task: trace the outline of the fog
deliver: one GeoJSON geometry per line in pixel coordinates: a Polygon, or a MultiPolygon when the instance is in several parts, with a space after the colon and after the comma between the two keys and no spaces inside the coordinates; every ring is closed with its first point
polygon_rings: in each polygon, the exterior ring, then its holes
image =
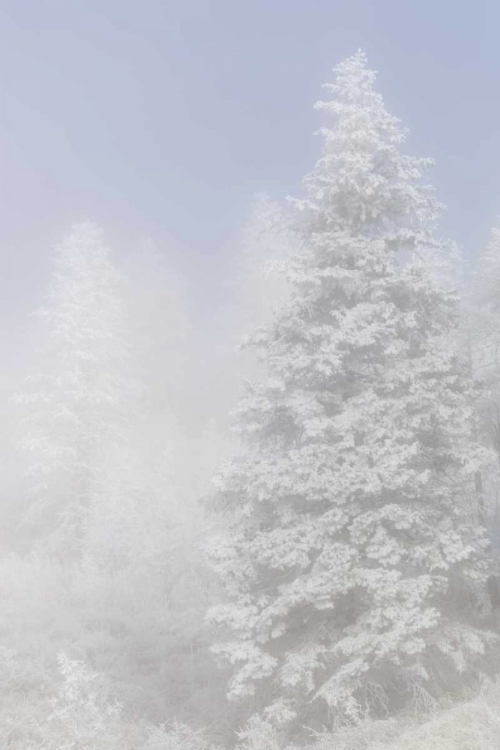
{"type": "Polygon", "coordinates": [[[359,749],[499,748],[500,528],[500,166],[498,21],[497,4],[326,2],[110,2],[0,2],[0,249],[0,334],[3,354],[0,385],[0,750],[277,750],[297,747],[359,749]]]}

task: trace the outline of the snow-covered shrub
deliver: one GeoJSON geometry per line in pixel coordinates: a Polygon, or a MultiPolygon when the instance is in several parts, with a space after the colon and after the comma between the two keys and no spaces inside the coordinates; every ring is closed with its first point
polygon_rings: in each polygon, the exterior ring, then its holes
{"type": "Polygon", "coordinates": [[[174,720],[170,723],[157,726],[150,727],[148,731],[148,735],[144,750],[209,750],[209,744],[203,736],[201,731],[195,731],[185,724],[174,720]]]}
{"type": "Polygon", "coordinates": [[[279,740],[277,728],[262,716],[255,714],[249,718],[244,727],[237,734],[238,741],[237,746],[238,750],[280,750],[281,745],[279,740]]]}
{"type": "Polygon", "coordinates": [[[115,719],[120,716],[122,706],[110,697],[109,689],[102,676],[88,668],[82,661],[69,659],[65,654],[61,653],[58,657],[59,670],[63,679],[57,698],[53,701],[53,710],[49,719],[55,719],[61,722],[67,728],[72,739],[83,747],[92,745],[111,731],[115,719]]]}
{"type": "Polygon", "coordinates": [[[500,750],[500,683],[487,681],[477,695],[468,700],[441,707],[429,717],[410,717],[375,721],[367,719],[356,727],[346,727],[335,732],[315,735],[311,744],[307,746],[307,750],[500,750]]]}

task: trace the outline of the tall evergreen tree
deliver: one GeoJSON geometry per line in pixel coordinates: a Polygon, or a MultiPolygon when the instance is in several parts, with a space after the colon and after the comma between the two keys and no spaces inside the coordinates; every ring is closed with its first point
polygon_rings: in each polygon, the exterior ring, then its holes
{"type": "Polygon", "coordinates": [[[237,292],[238,302],[237,326],[245,333],[253,327],[268,323],[275,309],[286,300],[288,291],[287,281],[280,269],[290,256],[295,238],[286,213],[281,205],[263,192],[255,195],[251,206],[250,215],[243,229],[238,269],[234,286],[237,292]]]}
{"type": "MultiPolygon", "coordinates": [[[[500,323],[500,230],[493,228],[488,242],[464,290],[462,304],[460,348],[468,364],[469,369],[477,384],[474,403],[475,413],[475,435],[493,451],[494,459],[490,465],[476,475],[477,496],[483,522],[489,532],[493,551],[497,559],[500,548],[500,323]]],[[[500,606],[500,593],[497,579],[491,579],[489,588],[495,607],[500,606]]]]}
{"type": "Polygon", "coordinates": [[[37,522],[37,532],[51,535],[65,527],[66,531],[81,533],[82,517],[89,505],[99,474],[104,468],[108,449],[117,445],[124,437],[126,405],[133,390],[126,376],[128,353],[123,322],[123,305],[121,299],[121,277],[112,264],[109,249],[104,242],[102,231],[92,223],[76,225],[55,252],[51,283],[45,307],[40,312],[42,341],[37,369],[30,377],[26,392],[17,397],[27,406],[25,446],[30,456],[30,482],[28,515],[37,522]]]}
{"type": "Polygon", "coordinates": [[[330,118],[323,130],[323,155],[305,182],[306,198],[295,202],[300,247],[287,271],[292,290],[289,303],[252,342],[260,348],[269,376],[253,386],[240,405],[238,420],[245,448],[219,476],[215,501],[232,519],[232,534],[213,541],[211,555],[228,593],[228,602],[212,609],[209,617],[226,631],[227,639],[214,649],[236,667],[228,694],[233,698],[252,696],[277,721],[305,720],[310,703],[322,721],[321,709],[355,713],[369,701],[369,695],[392,684],[400,691],[420,680],[431,686],[448,663],[461,673],[483,648],[488,635],[468,623],[462,593],[484,583],[487,573],[482,532],[471,508],[476,470],[490,457],[471,437],[470,380],[457,358],[441,344],[456,323],[457,297],[441,289],[427,260],[446,249],[433,233],[441,208],[422,178],[430,160],[408,157],[399,152],[406,135],[398,120],[386,111],[362,52],[335,67],[335,83],[326,87],[334,98],[316,105],[330,118]]]}
{"type": "Polygon", "coordinates": [[[471,362],[474,373],[483,384],[483,396],[480,407],[483,427],[488,441],[494,449],[500,463],[500,229],[493,228],[487,245],[479,260],[472,277],[471,293],[469,299],[467,319],[471,362]]]}
{"type": "Polygon", "coordinates": [[[138,379],[144,386],[142,397],[142,410],[147,417],[148,425],[157,429],[159,439],[164,439],[167,430],[169,440],[172,434],[172,422],[187,422],[192,395],[191,370],[193,331],[187,285],[182,276],[169,268],[166,255],[161,252],[152,241],[147,240],[128,258],[125,268],[127,279],[127,303],[129,310],[129,327],[138,379]]]}
{"type": "MultiPolygon", "coordinates": [[[[274,310],[284,303],[289,293],[287,279],[281,270],[291,254],[296,239],[289,221],[289,215],[280,204],[263,192],[253,197],[248,217],[243,225],[234,262],[234,271],[231,281],[227,283],[228,293],[228,302],[209,323],[208,333],[200,343],[199,349],[204,354],[207,367],[215,367],[208,380],[214,385],[209,401],[212,409],[207,416],[208,420],[215,415],[220,424],[227,430],[228,443],[231,438],[227,416],[243,393],[245,381],[258,375],[260,368],[258,357],[252,347],[241,347],[245,334],[259,326],[266,326],[272,318],[274,310]]],[[[206,402],[206,388],[204,384],[204,393],[206,402]]]]}

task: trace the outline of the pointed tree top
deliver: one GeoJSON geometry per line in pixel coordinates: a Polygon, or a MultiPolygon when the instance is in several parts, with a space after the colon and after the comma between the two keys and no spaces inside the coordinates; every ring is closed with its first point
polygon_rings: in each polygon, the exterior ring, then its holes
{"type": "MultiPolygon", "coordinates": [[[[333,68],[333,72],[335,75],[335,83],[325,83],[322,87],[336,96],[351,102],[357,102],[363,97],[370,95],[375,97],[381,100],[381,97],[372,90],[377,76],[377,72],[369,69],[366,55],[362,50],[358,50],[356,54],[346,59],[333,68]]],[[[317,102],[316,107],[321,108],[326,105],[321,102],[317,102]]]]}

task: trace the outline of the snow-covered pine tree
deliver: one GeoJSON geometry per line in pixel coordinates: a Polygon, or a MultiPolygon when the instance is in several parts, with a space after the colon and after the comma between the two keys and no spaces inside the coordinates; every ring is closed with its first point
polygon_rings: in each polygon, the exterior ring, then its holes
{"type": "Polygon", "coordinates": [[[227,283],[229,303],[211,319],[205,321],[208,333],[201,337],[198,346],[198,358],[201,352],[204,363],[204,382],[202,390],[203,402],[199,404],[197,412],[204,415],[206,433],[200,440],[214,457],[214,453],[205,439],[217,423],[217,441],[224,454],[231,442],[237,444],[229,428],[228,416],[243,393],[246,380],[256,378],[260,370],[259,359],[255,351],[248,347],[240,347],[245,334],[259,326],[266,326],[272,318],[274,310],[283,304],[289,295],[288,282],[282,269],[291,255],[296,238],[290,225],[288,212],[264,191],[253,195],[248,217],[243,225],[234,263],[234,277],[227,283]],[[207,390],[207,383],[212,385],[212,390],[207,390]]]}
{"type": "Polygon", "coordinates": [[[193,346],[193,330],[187,284],[183,277],[169,268],[166,254],[162,253],[150,239],[141,243],[137,250],[127,260],[125,271],[127,279],[127,305],[129,309],[129,330],[134,352],[134,364],[137,370],[137,379],[145,385],[142,397],[142,411],[147,419],[151,439],[156,439],[152,434],[155,427],[160,441],[171,440],[175,422],[187,423],[193,387],[190,381],[193,346]]]}
{"type": "Polygon", "coordinates": [[[487,245],[479,260],[472,276],[471,292],[468,304],[467,326],[470,350],[471,365],[476,376],[481,381],[483,388],[483,396],[480,408],[484,433],[500,461],[500,229],[493,228],[487,245]]]}
{"type": "Polygon", "coordinates": [[[121,299],[121,277],[112,264],[109,250],[104,242],[102,230],[89,222],[74,227],[55,252],[50,288],[45,307],[40,311],[42,340],[36,374],[29,376],[26,391],[16,398],[26,404],[26,431],[25,446],[30,456],[30,487],[28,495],[28,516],[36,521],[37,534],[50,536],[64,528],[70,536],[67,541],[71,547],[71,534],[80,533],[82,516],[88,508],[97,477],[105,465],[107,452],[122,440],[127,417],[126,406],[132,392],[131,382],[126,378],[128,351],[123,323],[123,305],[121,299]]]}
{"type": "Polygon", "coordinates": [[[300,247],[287,271],[292,288],[290,303],[253,342],[260,348],[269,377],[254,385],[239,407],[239,423],[245,448],[219,476],[215,502],[232,517],[232,534],[213,540],[210,554],[225,585],[229,601],[212,609],[208,617],[227,633],[214,650],[236,667],[229,689],[230,698],[250,697],[276,721],[325,721],[339,710],[354,715],[382,691],[401,691],[421,680],[435,686],[447,663],[461,674],[490,637],[467,621],[462,592],[484,584],[488,566],[483,556],[485,543],[472,506],[475,471],[490,457],[471,437],[470,381],[457,358],[442,346],[444,336],[456,323],[457,299],[439,286],[425,258],[445,249],[434,233],[441,206],[421,178],[430,160],[407,157],[399,152],[406,135],[398,120],[389,114],[373,86],[375,78],[361,51],[335,68],[336,82],[326,87],[334,99],[316,105],[328,115],[322,158],[305,181],[306,198],[295,202],[300,247]]]}
{"type": "MultiPolygon", "coordinates": [[[[476,431],[478,438],[493,451],[495,458],[491,465],[477,476],[478,494],[482,508],[484,525],[488,528],[494,554],[497,559],[500,549],[500,346],[500,230],[493,228],[488,242],[471,276],[471,282],[463,296],[462,311],[462,339],[470,370],[478,386],[475,399],[476,431]]],[[[500,602],[497,578],[490,581],[495,584],[493,600],[498,608],[500,602]]]]}
{"type": "Polygon", "coordinates": [[[280,267],[285,264],[291,253],[295,237],[284,209],[277,201],[271,199],[266,192],[256,193],[253,199],[248,220],[243,229],[237,276],[234,286],[237,292],[239,308],[236,323],[245,334],[252,328],[269,322],[276,307],[283,303],[288,293],[288,285],[284,274],[280,272],[280,267]]]}

